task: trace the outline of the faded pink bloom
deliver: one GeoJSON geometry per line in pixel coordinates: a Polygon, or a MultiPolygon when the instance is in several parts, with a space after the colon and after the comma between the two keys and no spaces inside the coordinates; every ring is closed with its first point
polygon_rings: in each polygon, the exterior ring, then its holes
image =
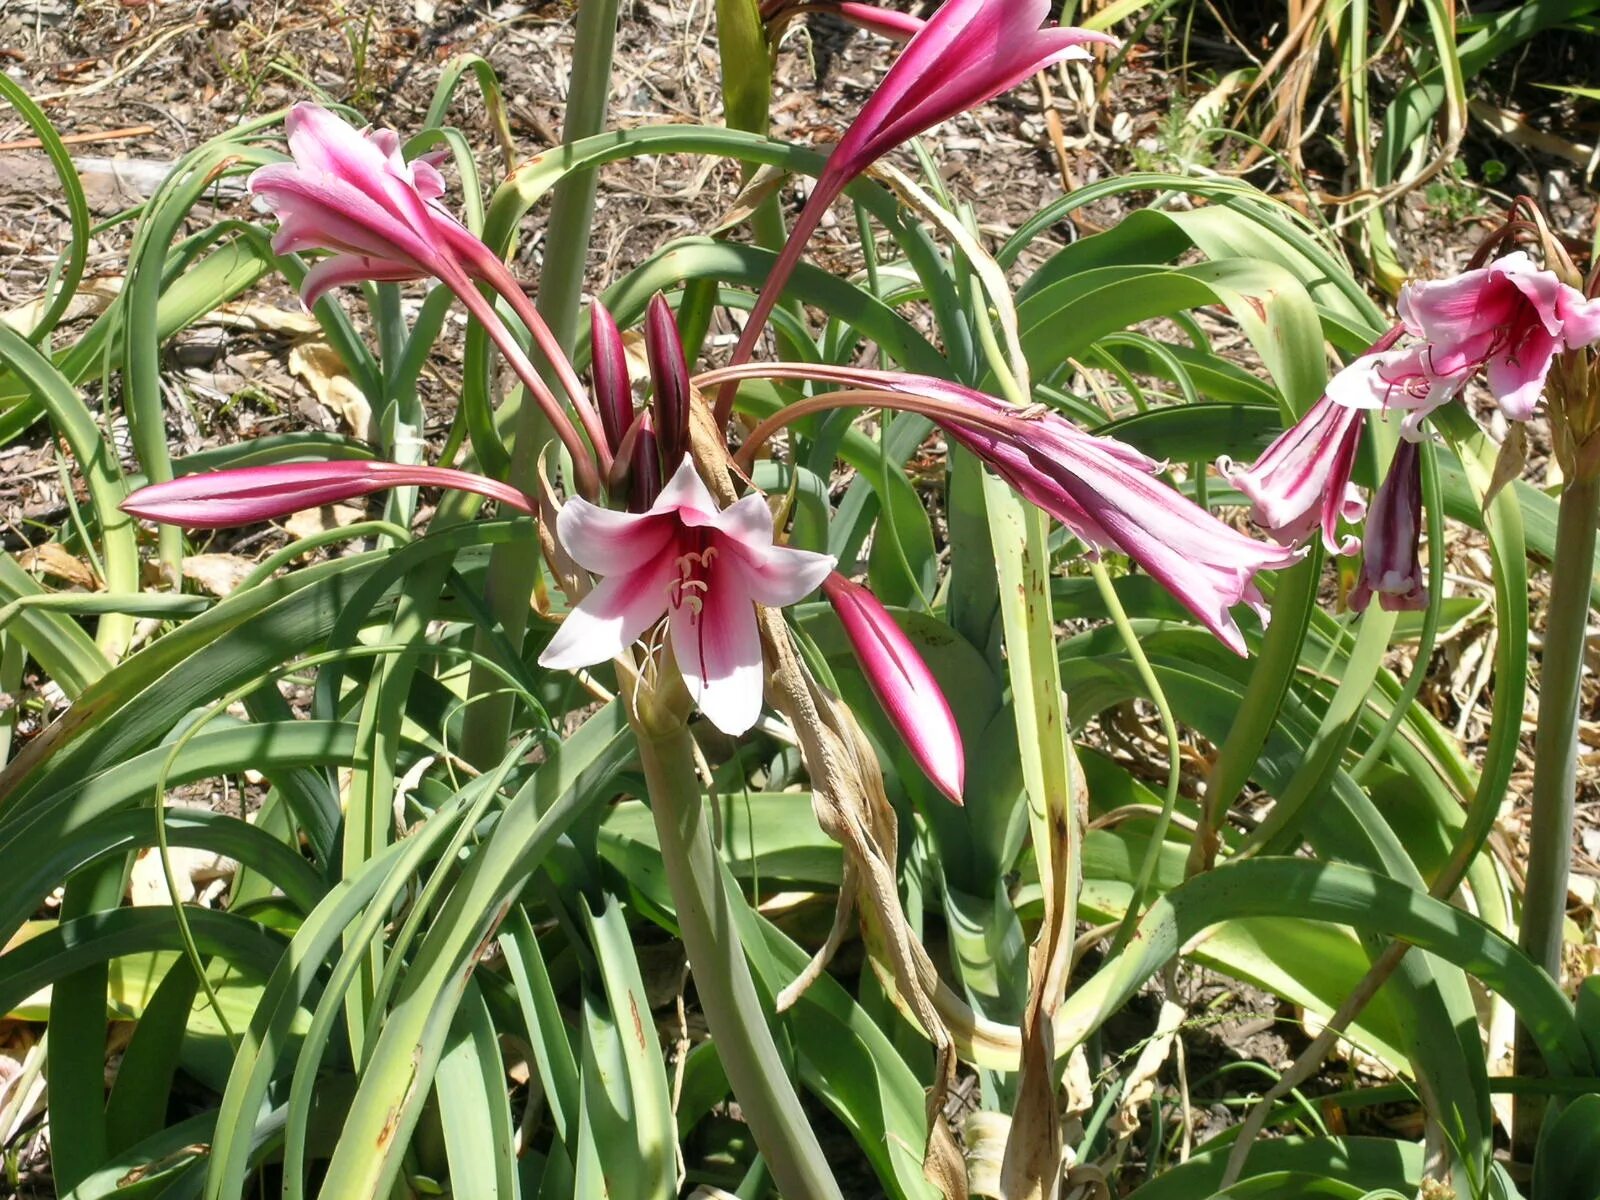
{"type": "Polygon", "coordinates": [[[1407,347],[1364,356],[1348,366],[1329,383],[1328,396],[1351,409],[1407,409],[1402,431],[1409,438],[1421,437],[1420,424],[1429,412],[1452,399],[1480,369],[1503,412],[1512,421],[1531,418],[1556,354],[1600,341],[1600,300],[1590,300],[1546,270],[1538,269],[1526,253],[1519,250],[1454,278],[1406,284],[1397,306],[1404,330],[1417,340],[1407,347]]]}
{"type": "Polygon", "coordinates": [[[959,384],[909,373],[824,365],[786,363],[721,368],[699,377],[707,385],[757,377],[813,380],[872,390],[852,396],[823,395],[815,404],[850,403],[909,409],[929,417],[975,454],[1026,499],[1055,518],[1093,549],[1116,548],[1144,568],[1236,653],[1245,654],[1246,643],[1230,609],[1247,602],[1265,620],[1268,614],[1253,578],[1258,570],[1291,566],[1301,555],[1295,548],[1261,542],[1238,532],[1155,477],[1162,466],[1125,442],[1089,434],[1053,412],[1036,407],[1023,410],[959,384]]]}
{"type": "Polygon", "coordinates": [[[674,657],[691,696],[711,723],[730,735],[744,734],[760,716],[766,676],[754,605],[790,605],[818,587],[835,565],[833,557],[774,544],[772,514],[761,496],[752,494],[719,511],[688,455],[646,513],[622,513],[572,497],[557,517],[557,537],[574,560],[601,580],[573,609],[538,660],[542,666],[577,670],[618,656],[665,616],[674,657]]]}
{"type": "MultiPolygon", "coordinates": [[[[1090,58],[1084,43],[1118,44],[1108,35],[1070,27],[1040,27],[1050,14],[1050,0],[947,0],[908,43],[831,154],[764,285],[733,354],[731,365],[747,362],[772,309],[824,213],[848,183],[889,150],[951,117],[980,105],[1046,67],[1070,58],[1090,58]]],[[[719,425],[731,414],[735,386],[724,386],[715,407],[719,425]]]]}
{"type": "Polygon", "coordinates": [[[1222,475],[1251,502],[1253,519],[1284,544],[1296,544],[1320,526],[1323,544],[1330,554],[1352,554],[1360,547],[1360,539],[1350,534],[1341,540],[1336,533],[1339,520],[1360,521],[1367,507],[1350,481],[1364,421],[1363,412],[1340,405],[1324,395],[1303,417],[1273,441],[1249,469],[1238,469],[1227,457],[1217,460],[1222,475]]]}
{"type": "Polygon", "coordinates": [[[1413,441],[1401,439],[1384,480],[1374,495],[1366,525],[1365,551],[1359,580],[1350,597],[1351,608],[1362,612],[1376,594],[1383,609],[1390,611],[1419,610],[1427,607],[1428,595],[1419,555],[1421,524],[1421,486],[1419,448],[1413,441]]]}
{"type": "Polygon", "coordinates": [[[279,253],[326,249],[335,253],[311,268],[303,284],[302,297],[309,306],[330,289],[369,280],[401,281],[435,277],[448,287],[480,323],[542,407],[574,459],[587,490],[593,490],[595,479],[590,454],[522,347],[472,281],[486,282],[515,311],[552,365],[557,378],[582,421],[603,470],[609,467],[610,455],[600,422],[568,360],[528,297],[500,259],[439,203],[445,184],[437,169],[424,158],[407,163],[393,131],[362,133],[319,105],[300,103],[293,108],[284,122],[293,161],[262,166],[250,177],[250,191],[264,199],[280,220],[272,246],[279,253]]]}
{"type": "Polygon", "coordinates": [[[400,486],[433,486],[467,491],[494,499],[526,514],[534,511],[528,499],[517,489],[492,479],[454,469],[376,461],[352,460],[280,464],[191,474],[136,490],[121,504],[123,510],[136,517],[198,529],[216,529],[276,519],[301,510],[316,508],[400,486]]]}
{"type": "Polygon", "coordinates": [[[870,591],[834,571],[822,584],[823,593],[832,605],[862,667],[863,674],[909,752],[928,778],[954,803],[961,804],[964,785],[964,752],[959,729],[942,691],[932,673],[898,623],[870,591]]]}

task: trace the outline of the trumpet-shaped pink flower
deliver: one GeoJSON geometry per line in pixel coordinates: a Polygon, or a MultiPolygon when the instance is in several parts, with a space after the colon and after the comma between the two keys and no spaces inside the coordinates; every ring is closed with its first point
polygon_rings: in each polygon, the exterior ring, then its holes
{"type": "Polygon", "coordinates": [[[1452,399],[1480,369],[1506,417],[1526,421],[1533,413],[1556,354],[1600,341],[1600,300],[1590,300],[1546,270],[1538,269],[1526,253],[1518,251],[1455,278],[1407,284],[1397,305],[1404,329],[1417,341],[1406,347],[1361,357],[1332,380],[1327,394],[1340,404],[1355,409],[1398,408],[1409,412],[1402,427],[1406,437],[1420,437],[1420,424],[1429,412],[1452,399]]]}
{"type": "Polygon", "coordinates": [[[250,191],[270,204],[281,222],[272,244],[279,254],[311,249],[336,251],[309,271],[302,293],[308,306],[330,288],[374,278],[393,281],[436,277],[458,291],[472,274],[471,260],[480,256],[465,243],[478,241],[438,202],[444,191],[443,178],[429,160],[404,161],[397,136],[391,130],[362,133],[320,106],[301,102],[291,110],[284,124],[293,161],[260,167],[250,178],[250,191]]]}
{"type": "Polygon", "coordinates": [[[1367,520],[1364,556],[1359,580],[1349,599],[1352,609],[1363,611],[1376,594],[1382,608],[1389,611],[1418,610],[1427,608],[1428,596],[1419,554],[1421,523],[1421,486],[1419,448],[1412,440],[1401,440],[1385,478],[1375,494],[1367,520]]]}
{"type": "Polygon", "coordinates": [[[601,579],[593,591],[575,606],[538,660],[546,667],[573,669],[599,664],[620,654],[665,616],[674,657],[691,696],[711,723],[732,736],[746,732],[760,716],[766,676],[754,605],[790,605],[818,587],[834,567],[833,557],[774,544],[772,516],[762,496],[750,495],[719,511],[688,455],[646,513],[626,513],[602,508],[578,498],[568,499],[557,518],[557,536],[575,562],[601,579]]]}
{"type": "MultiPolygon", "coordinates": [[[[1090,58],[1084,43],[1117,44],[1109,35],[1071,27],[1040,27],[1050,14],[1050,0],[947,0],[913,36],[831,154],[762,290],[731,358],[733,366],[748,361],[771,310],[824,213],[849,182],[890,149],[961,112],[977,107],[1046,67],[1071,58],[1090,58]]],[[[718,397],[716,414],[720,424],[731,412],[735,387],[729,383],[718,397]]]]}
{"type": "Polygon", "coordinates": [[[964,785],[964,751],[959,730],[940,686],[904,631],[871,592],[834,571],[821,588],[837,614],[869,684],[912,757],[925,774],[953,803],[961,804],[964,785]]]}
{"type": "MultiPolygon", "coordinates": [[[[726,367],[699,377],[707,385],[754,377],[805,379],[873,390],[816,397],[771,420],[780,422],[795,414],[835,405],[880,406],[918,411],[941,425],[954,439],[974,453],[1026,499],[1056,519],[1092,548],[1120,550],[1152,575],[1236,653],[1245,654],[1246,643],[1230,609],[1247,602],[1265,621],[1267,614],[1253,577],[1260,570],[1289,566],[1301,556],[1295,548],[1261,542],[1237,531],[1156,478],[1162,466],[1127,443],[1087,433],[1055,413],[1037,408],[1023,410],[953,382],[907,373],[838,366],[788,363],[726,367]]],[[[751,434],[753,444],[765,434],[764,426],[751,434]]]]}
{"type": "Polygon", "coordinates": [[[191,474],[136,490],[121,504],[123,510],[136,517],[198,529],[216,529],[271,520],[302,510],[321,507],[400,486],[432,486],[462,490],[489,497],[527,514],[534,510],[526,496],[509,485],[471,473],[444,468],[376,461],[353,460],[279,464],[191,474]]]}
{"type": "Polygon", "coordinates": [[[1341,540],[1336,532],[1339,520],[1360,521],[1367,506],[1350,481],[1364,421],[1363,412],[1340,405],[1324,395],[1303,417],[1278,437],[1248,469],[1239,469],[1225,457],[1217,462],[1222,475],[1251,502],[1253,519],[1284,544],[1295,544],[1320,527],[1323,544],[1330,554],[1352,555],[1360,546],[1360,539],[1350,534],[1341,540]]]}
{"type": "Polygon", "coordinates": [[[433,277],[446,284],[484,328],[540,404],[573,457],[586,491],[593,491],[597,480],[590,454],[523,349],[473,281],[488,283],[516,312],[554,368],[556,376],[582,421],[603,470],[610,466],[610,454],[600,422],[565,354],[506,265],[439,202],[445,185],[437,169],[426,158],[407,162],[393,131],[362,133],[320,106],[302,103],[293,108],[284,122],[293,161],[262,166],[251,176],[249,188],[272,208],[280,222],[272,243],[278,254],[316,249],[335,252],[309,270],[301,291],[308,306],[331,289],[368,280],[401,281],[433,277]]]}

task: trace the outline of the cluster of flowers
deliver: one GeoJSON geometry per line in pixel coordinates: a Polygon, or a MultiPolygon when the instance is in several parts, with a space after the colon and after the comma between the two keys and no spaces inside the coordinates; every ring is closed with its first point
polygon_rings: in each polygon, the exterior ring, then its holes
{"type": "Polygon", "coordinates": [[[1447,279],[1410,283],[1403,288],[1398,303],[1400,323],[1331,380],[1324,396],[1245,471],[1224,460],[1219,464],[1226,478],[1251,501],[1254,520],[1283,541],[1299,541],[1318,528],[1329,553],[1354,554],[1363,544],[1354,536],[1337,537],[1338,522],[1366,519],[1362,570],[1350,604],[1363,610],[1375,595],[1386,610],[1426,608],[1427,595],[1420,563],[1421,483],[1417,444],[1426,434],[1422,423],[1429,414],[1457,397],[1480,371],[1506,419],[1526,422],[1533,414],[1557,355],[1600,342],[1600,303],[1536,265],[1524,251],[1514,251],[1484,266],[1447,279]],[[1350,479],[1367,412],[1402,410],[1401,441],[1368,511],[1350,479]]]}
{"type": "MultiPolygon", "coordinates": [[[[898,624],[867,590],[838,574],[833,558],[779,544],[767,500],[754,491],[724,508],[717,505],[688,450],[692,383],[720,386],[714,416],[724,428],[741,378],[796,378],[839,387],[807,404],[869,405],[920,412],[1093,550],[1117,549],[1151,574],[1238,654],[1246,645],[1231,609],[1243,602],[1262,610],[1255,572],[1291,565],[1303,552],[1295,545],[1318,528],[1331,551],[1354,552],[1357,539],[1336,540],[1338,519],[1359,519],[1363,508],[1349,481],[1365,410],[1407,407],[1410,436],[1425,413],[1456,394],[1480,366],[1511,416],[1527,417],[1556,351],[1600,339],[1600,307],[1517,254],[1448,283],[1409,288],[1400,306],[1404,325],[1334,380],[1326,397],[1246,471],[1220,464],[1278,540],[1264,543],[1239,532],[1158,480],[1162,465],[1116,439],[1089,435],[1055,413],[1021,409],[943,379],[862,368],[749,362],[767,316],[823,213],[850,180],[893,146],[1107,37],[1078,29],[1042,28],[1048,0],[949,0],[929,21],[878,20],[879,29],[911,40],[831,156],[746,326],[729,366],[691,381],[670,308],[656,296],[644,324],[654,398],[636,410],[620,330],[601,304],[591,307],[593,399],[503,261],[443,206],[444,181],[430,160],[405,161],[393,132],[360,132],[317,106],[297,105],[286,122],[291,161],[260,168],[250,186],[278,215],[277,249],[332,251],[307,274],[303,295],[309,305],[331,288],[363,281],[437,279],[463,301],[543,408],[573,463],[576,494],[562,506],[555,527],[562,549],[598,582],[572,609],[539,660],[548,667],[579,670],[625,654],[639,639],[662,639],[702,714],[729,734],[745,733],[760,716],[766,676],[754,606],[789,606],[820,587],[836,611],[887,714],[928,777],[958,803],[965,779],[960,737],[942,692],[898,624]],[[499,294],[550,361],[577,425],[477,285],[499,294]],[[1415,344],[1393,349],[1402,332],[1415,344]]],[[[247,523],[405,483],[465,488],[527,512],[533,506],[516,488],[463,471],[377,462],[292,463],[179,478],[141,490],[124,507],[139,516],[201,528],[247,523]]],[[[1373,503],[1361,597],[1378,594],[1386,606],[1421,602],[1416,540],[1420,492],[1414,447],[1407,441],[1373,503]]],[[[827,5],[875,28],[865,4],[827,5]]],[[[765,14],[772,20],[819,5],[775,5],[765,14]]]]}

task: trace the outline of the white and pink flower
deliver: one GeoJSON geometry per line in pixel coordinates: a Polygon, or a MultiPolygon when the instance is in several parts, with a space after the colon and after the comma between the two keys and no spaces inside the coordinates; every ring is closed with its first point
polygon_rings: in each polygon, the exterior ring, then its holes
{"type": "Polygon", "coordinates": [[[1349,365],[1329,383],[1328,396],[1351,409],[1405,409],[1404,436],[1421,437],[1420,424],[1427,414],[1456,396],[1479,370],[1508,420],[1527,420],[1532,416],[1556,355],[1600,341],[1600,300],[1589,299],[1548,270],[1538,269],[1526,253],[1518,250],[1482,267],[1448,279],[1409,283],[1402,289],[1398,309],[1404,331],[1416,340],[1406,347],[1365,355],[1349,365]]]}
{"type": "Polygon", "coordinates": [[[618,656],[665,616],[672,653],[690,694],[706,717],[726,734],[739,735],[755,724],[761,710],[767,675],[754,605],[780,607],[794,603],[821,585],[835,565],[833,557],[774,544],[773,518],[762,496],[751,494],[720,510],[687,456],[646,513],[626,513],[603,508],[577,497],[567,500],[557,519],[557,537],[575,562],[601,580],[573,609],[538,660],[545,667],[574,669],[596,665],[618,656]]]}

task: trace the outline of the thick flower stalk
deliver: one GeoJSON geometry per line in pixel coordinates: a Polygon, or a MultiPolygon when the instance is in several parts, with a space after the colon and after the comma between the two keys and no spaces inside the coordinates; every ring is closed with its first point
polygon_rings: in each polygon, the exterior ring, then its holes
{"type": "Polygon", "coordinates": [[[1428,594],[1419,554],[1422,523],[1420,457],[1418,444],[1402,438],[1384,479],[1374,496],[1367,518],[1363,561],[1359,580],[1350,598],[1351,608],[1363,612],[1375,595],[1383,609],[1390,611],[1420,610],[1427,608],[1428,594]]]}
{"type": "Polygon", "coordinates": [[[404,160],[397,135],[390,131],[362,133],[320,106],[302,103],[292,108],[284,124],[293,161],[262,166],[250,178],[250,189],[273,209],[280,222],[272,243],[278,254],[315,249],[333,253],[308,271],[301,294],[308,306],[332,288],[368,281],[401,281],[435,277],[450,289],[484,328],[548,416],[555,431],[572,456],[583,488],[592,495],[597,486],[596,455],[603,471],[611,462],[601,423],[573,369],[538,312],[503,262],[440,203],[445,182],[429,160],[404,160]],[[559,402],[475,281],[487,284],[515,311],[546,356],[584,425],[593,449],[586,447],[559,402]]]}
{"type": "Polygon", "coordinates": [[[1351,409],[1406,411],[1402,434],[1413,438],[1421,436],[1420,424],[1427,414],[1455,397],[1480,370],[1507,419],[1521,421],[1531,418],[1556,355],[1600,341],[1600,300],[1592,300],[1548,270],[1539,269],[1525,252],[1517,251],[1452,278],[1406,284],[1397,304],[1403,330],[1413,339],[1410,345],[1360,357],[1329,383],[1328,396],[1351,409]]]}
{"type": "Polygon", "coordinates": [[[299,511],[334,504],[400,486],[434,486],[476,493],[531,515],[534,506],[520,491],[499,481],[453,469],[377,461],[348,461],[289,463],[191,474],[136,490],[120,505],[125,512],[137,517],[193,529],[217,529],[274,520],[299,511]]]}
{"type": "Polygon", "coordinates": [[[786,607],[818,588],[834,567],[833,557],[774,544],[773,517],[762,496],[751,494],[720,510],[687,455],[647,512],[627,513],[602,508],[577,497],[567,500],[557,519],[557,537],[577,565],[599,577],[598,585],[574,607],[538,660],[545,667],[572,669],[592,666],[619,656],[665,617],[673,658],[693,700],[714,725],[733,736],[746,732],[759,718],[767,678],[754,606],[786,607]]]}
{"type": "Polygon", "coordinates": [[[740,457],[747,465],[767,437],[785,424],[823,409],[845,406],[894,408],[918,412],[936,422],[1032,503],[1063,524],[1091,548],[1119,550],[1152,575],[1236,653],[1246,653],[1245,639],[1231,611],[1236,604],[1247,603],[1265,620],[1267,613],[1253,578],[1259,570],[1290,566],[1301,554],[1294,548],[1255,540],[1235,530],[1156,478],[1162,466],[1125,442],[1089,434],[1053,412],[1037,408],[1022,409],[950,381],[901,372],[807,364],[756,364],[718,369],[699,377],[705,386],[761,377],[835,383],[862,390],[829,393],[789,406],[753,430],[740,457]]]}
{"type": "Polygon", "coordinates": [[[917,650],[896,621],[870,591],[834,571],[824,582],[821,589],[839,618],[868,683],[907,750],[926,775],[953,803],[961,804],[965,775],[964,751],[960,731],[941,688],[917,650]]]}
{"type": "Polygon", "coordinates": [[[1352,535],[1338,536],[1339,521],[1358,522],[1366,511],[1365,503],[1350,480],[1361,438],[1364,414],[1324,396],[1298,421],[1276,439],[1247,470],[1236,467],[1227,457],[1217,460],[1222,475],[1251,502],[1253,520],[1284,544],[1297,544],[1318,529],[1329,554],[1349,555],[1360,547],[1360,539],[1352,535]]]}
{"type": "MultiPolygon", "coordinates": [[[[1049,0],[947,0],[910,40],[831,154],[759,295],[730,361],[733,366],[748,361],[776,301],[827,209],[848,183],[889,150],[951,117],[982,104],[1050,65],[1072,58],[1090,58],[1085,43],[1117,44],[1110,36],[1072,27],[1041,27],[1050,12],[1049,0]]],[[[721,425],[731,413],[736,384],[728,382],[718,394],[715,416],[721,425]]]]}

